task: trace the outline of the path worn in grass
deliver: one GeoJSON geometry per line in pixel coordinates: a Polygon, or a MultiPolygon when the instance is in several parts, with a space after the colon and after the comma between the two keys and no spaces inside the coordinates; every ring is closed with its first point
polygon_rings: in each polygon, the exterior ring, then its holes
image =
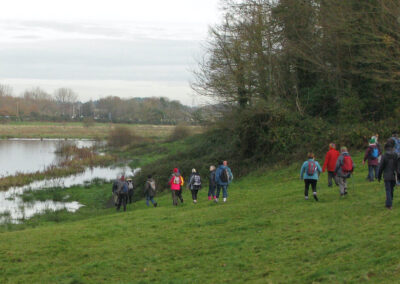
{"type": "MultiPolygon", "coordinates": [[[[337,283],[350,282],[395,283],[400,277],[399,223],[400,202],[395,198],[393,210],[389,211],[384,208],[384,195],[383,184],[365,182],[366,168],[358,167],[353,189],[350,182],[349,196],[341,199],[337,188],[327,188],[324,174],[318,188],[320,202],[303,199],[303,184],[299,179],[299,166],[293,166],[286,169],[254,174],[234,183],[231,187],[229,201],[225,204],[215,204],[206,200],[206,188],[201,191],[198,205],[191,204],[189,194],[185,191],[185,203],[173,209],[169,193],[158,197],[160,208],[146,208],[143,201],[129,207],[126,213],[115,213],[110,209],[105,209],[107,214],[58,224],[50,222],[36,228],[0,234],[0,281],[6,283],[26,282],[59,283],[145,283],[150,282],[173,283],[216,283],[220,282],[249,283],[337,283]]],[[[358,158],[357,165],[362,161],[358,158]]]]}

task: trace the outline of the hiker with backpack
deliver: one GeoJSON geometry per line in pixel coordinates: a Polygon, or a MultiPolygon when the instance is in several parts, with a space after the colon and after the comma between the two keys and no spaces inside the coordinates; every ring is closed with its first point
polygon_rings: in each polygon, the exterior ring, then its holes
{"type": "Polygon", "coordinates": [[[385,205],[388,210],[392,209],[392,205],[394,189],[396,182],[396,175],[399,170],[399,166],[398,162],[400,157],[395,153],[394,148],[394,141],[390,138],[385,145],[385,152],[383,156],[379,167],[378,180],[380,183],[383,173],[384,184],[385,182],[386,200],[385,205]]]}
{"type": "Polygon", "coordinates": [[[201,188],[201,178],[199,174],[196,170],[197,169],[192,169],[192,173],[190,176],[189,180],[188,187],[191,191],[192,195],[193,203],[197,204],[197,196],[198,192],[201,188]]]}
{"type": "Polygon", "coordinates": [[[119,180],[117,176],[117,179],[113,182],[112,189],[112,199],[115,207],[116,206],[118,205],[118,194],[117,192],[119,180]]]}
{"type": "Polygon", "coordinates": [[[128,189],[128,203],[131,204],[133,200],[134,189],[134,185],[132,179],[130,178],[127,179],[128,189]]]}
{"type": "Polygon", "coordinates": [[[334,143],[330,143],[329,146],[329,150],[326,154],[325,160],[323,165],[322,172],[325,172],[326,168],[328,171],[328,187],[332,187],[333,183],[332,182],[333,179],[335,183],[338,187],[338,183],[336,179],[335,170],[337,160],[340,155],[339,151],[336,150],[336,146],[334,143]]]}
{"type": "Polygon", "coordinates": [[[381,153],[376,143],[375,139],[371,138],[369,141],[369,145],[366,151],[364,156],[363,165],[365,165],[365,161],[369,160],[368,161],[368,174],[367,178],[370,182],[374,181],[374,179],[378,177],[378,169],[379,161],[378,159],[381,154],[381,153]]]}
{"type": "Polygon", "coordinates": [[[155,181],[152,177],[152,175],[148,175],[147,180],[144,187],[144,193],[146,200],[146,204],[149,208],[150,205],[149,202],[150,200],[154,207],[157,207],[158,204],[157,203],[154,199],[156,192],[156,185],[155,181]]]}
{"type": "Polygon", "coordinates": [[[233,175],[230,168],[227,165],[227,161],[220,161],[215,175],[216,177],[217,190],[216,197],[213,201],[218,202],[221,189],[222,189],[223,193],[223,202],[227,202],[228,192],[228,187],[231,182],[233,179],[233,175]]]}
{"type": "MultiPolygon", "coordinates": [[[[179,171],[176,167],[173,171],[173,173],[169,183],[171,189],[172,195],[173,205],[176,206],[178,205],[178,196],[182,186],[183,186],[183,179],[179,172],[179,171]]],[[[183,198],[181,201],[183,202],[183,198]]]]}
{"type": "Polygon", "coordinates": [[[353,172],[354,168],[354,164],[352,159],[348,152],[347,147],[341,147],[341,154],[338,159],[336,164],[335,171],[340,190],[340,196],[344,196],[347,195],[347,184],[346,180],[350,177],[353,172]]]}
{"type": "Polygon", "coordinates": [[[315,157],[313,153],[311,152],[306,156],[308,156],[308,160],[304,162],[301,168],[300,172],[300,176],[301,180],[304,180],[305,185],[305,189],[304,193],[305,197],[305,200],[308,200],[308,194],[310,185],[311,185],[315,201],[318,201],[317,192],[317,184],[319,177],[319,176],[322,171],[321,167],[317,161],[315,161],[315,157]]]}
{"type": "Polygon", "coordinates": [[[210,168],[209,183],[208,200],[216,199],[215,191],[216,189],[216,167],[213,165],[211,165],[210,168]]]}
{"type": "MultiPolygon", "coordinates": [[[[394,151],[400,158],[400,140],[397,129],[396,130],[392,132],[392,137],[389,139],[393,140],[394,146],[394,151]]],[[[397,185],[399,185],[400,187],[400,173],[398,174],[397,175],[397,185]]]]}
{"type": "Polygon", "coordinates": [[[127,201],[128,197],[128,193],[129,189],[128,188],[128,184],[125,180],[124,176],[121,176],[121,178],[118,183],[117,190],[118,198],[117,211],[119,211],[122,204],[124,211],[126,211],[127,201]]]}

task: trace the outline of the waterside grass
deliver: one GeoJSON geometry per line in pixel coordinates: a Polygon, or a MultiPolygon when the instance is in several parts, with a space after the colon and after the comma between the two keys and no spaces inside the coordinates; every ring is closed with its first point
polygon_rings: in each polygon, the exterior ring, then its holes
{"type": "Polygon", "coordinates": [[[299,163],[280,169],[259,170],[230,185],[228,202],[216,204],[207,200],[207,188],[201,190],[198,204],[191,203],[189,190],[184,190],[185,202],[174,209],[169,192],[156,197],[159,208],[147,208],[143,200],[128,206],[128,212],[115,212],[114,208],[107,208],[105,201],[110,197],[111,189],[109,184],[94,185],[89,188],[80,187],[68,189],[65,193],[87,205],[78,211],[88,210],[87,215],[63,221],[69,213],[61,212],[43,215],[40,226],[19,231],[3,232],[0,236],[0,282],[5,283],[126,283],[246,283],[396,283],[400,276],[400,253],[396,239],[399,234],[400,203],[395,198],[394,209],[390,211],[384,208],[385,195],[382,183],[365,181],[367,170],[361,166],[361,154],[356,159],[357,168],[353,180],[349,180],[349,194],[341,199],[337,187],[327,188],[326,175],[322,175],[318,186],[319,202],[303,199],[303,184],[299,179],[299,163]]]}
{"type": "Polygon", "coordinates": [[[105,155],[89,154],[85,151],[78,150],[81,155],[83,152],[83,156],[75,156],[63,162],[59,165],[51,165],[47,167],[44,171],[39,171],[32,173],[16,173],[15,175],[3,177],[0,178],[0,190],[6,190],[11,187],[16,186],[23,186],[31,183],[34,181],[62,177],[79,173],[84,171],[86,167],[102,166],[106,166],[111,164],[116,161],[116,157],[111,155],[105,155]]]}

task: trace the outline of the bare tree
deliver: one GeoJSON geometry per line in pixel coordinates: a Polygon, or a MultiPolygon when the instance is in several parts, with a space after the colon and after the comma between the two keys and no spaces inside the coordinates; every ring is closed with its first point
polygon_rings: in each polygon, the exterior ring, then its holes
{"type": "Polygon", "coordinates": [[[61,109],[62,115],[65,115],[70,111],[71,116],[73,116],[73,105],[77,100],[77,95],[72,89],[68,88],[60,88],[55,91],[54,96],[56,102],[60,105],[61,109]]]}
{"type": "Polygon", "coordinates": [[[2,84],[0,84],[0,96],[11,96],[13,93],[12,87],[8,85],[2,84]]]}

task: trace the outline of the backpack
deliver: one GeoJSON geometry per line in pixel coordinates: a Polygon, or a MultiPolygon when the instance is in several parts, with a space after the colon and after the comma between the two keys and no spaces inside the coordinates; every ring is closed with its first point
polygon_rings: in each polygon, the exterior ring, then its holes
{"type": "Polygon", "coordinates": [[[313,161],[308,161],[307,175],[309,176],[313,176],[315,172],[317,169],[316,163],[313,161]]]}
{"type": "Polygon", "coordinates": [[[198,174],[194,175],[193,180],[194,178],[193,183],[193,185],[196,186],[200,186],[201,184],[201,179],[200,175],[196,175],[198,174]]]}
{"type": "Polygon", "coordinates": [[[134,183],[130,182],[128,184],[128,189],[131,190],[133,189],[133,184],[134,183]]]}
{"type": "Polygon", "coordinates": [[[117,182],[117,186],[116,193],[119,194],[123,192],[123,190],[124,182],[120,181],[117,182]]]}
{"type": "Polygon", "coordinates": [[[379,154],[379,151],[377,147],[371,147],[370,156],[371,159],[375,159],[378,158],[379,154]]]}
{"type": "Polygon", "coordinates": [[[156,185],[154,180],[150,181],[149,182],[150,187],[154,192],[156,189],[156,185]]]}
{"type": "Polygon", "coordinates": [[[400,154],[400,139],[395,137],[392,137],[393,141],[395,142],[394,149],[397,154],[400,154]]]}
{"type": "Polygon", "coordinates": [[[220,174],[220,178],[221,182],[227,183],[229,181],[229,177],[228,170],[226,169],[222,169],[221,173],[220,174]]]}
{"type": "Polygon", "coordinates": [[[342,167],[341,167],[344,174],[347,174],[353,171],[353,163],[351,157],[349,155],[345,155],[347,156],[344,156],[343,163],[342,167]]]}
{"type": "Polygon", "coordinates": [[[128,187],[127,183],[125,181],[122,186],[122,192],[120,192],[125,194],[128,193],[129,188],[128,187]]]}
{"type": "Polygon", "coordinates": [[[181,183],[180,176],[174,176],[173,183],[176,184],[180,184],[181,183]]]}

